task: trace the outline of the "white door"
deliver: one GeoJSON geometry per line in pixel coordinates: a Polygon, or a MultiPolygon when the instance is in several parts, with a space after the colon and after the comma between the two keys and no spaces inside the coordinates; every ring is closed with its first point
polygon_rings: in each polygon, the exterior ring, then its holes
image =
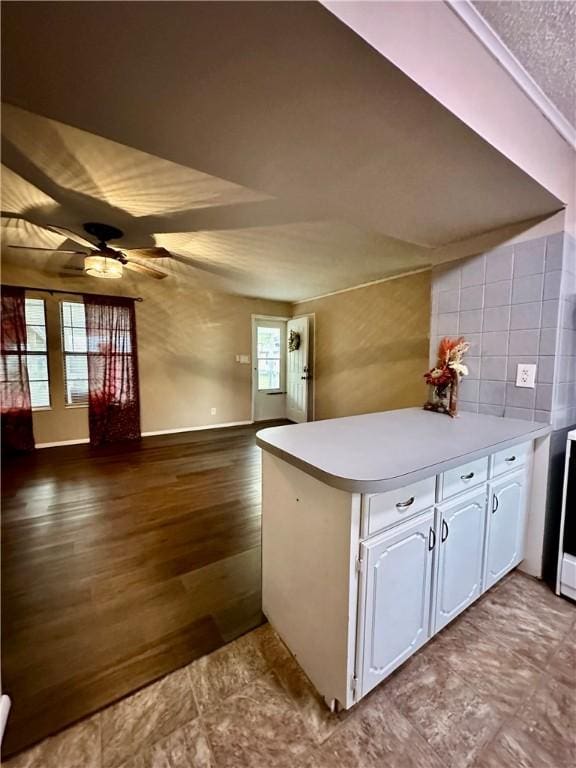
{"type": "Polygon", "coordinates": [[[286,320],[263,319],[253,319],[253,336],[252,349],[253,371],[252,383],[253,403],[253,421],[261,421],[285,418],[286,412],[286,394],[285,390],[286,376],[286,320]]]}
{"type": "Polygon", "coordinates": [[[431,510],[360,546],[363,565],[363,581],[360,594],[363,601],[363,613],[359,638],[359,651],[362,659],[361,678],[362,696],[374,687],[419,648],[429,638],[429,617],[431,598],[431,582],[434,542],[434,514],[431,510]]]}
{"type": "Polygon", "coordinates": [[[287,341],[286,364],[287,371],[286,402],[286,417],[295,422],[306,422],[308,418],[308,412],[309,392],[308,387],[310,378],[309,345],[309,317],[298,317],[287,321],[287,341]],[[291,350],[292,345],[298,347],[291,350]]]}
{"type": "Polygon", "coordinates": [[[487,541],[485,586],[486,590],[523,559],[524,511],[525,507],[524,496],[525,472],[519,472],[497,482],[490,486],[487,541]]]}
{"type": "Polygon", "coordinates": [[[483,489],[455,503],[439,506],[438,551],[438,568],[436,602],[435,628],[436,632],[446,625],[481,594],[486,510],[486,491],[483,489]]]}

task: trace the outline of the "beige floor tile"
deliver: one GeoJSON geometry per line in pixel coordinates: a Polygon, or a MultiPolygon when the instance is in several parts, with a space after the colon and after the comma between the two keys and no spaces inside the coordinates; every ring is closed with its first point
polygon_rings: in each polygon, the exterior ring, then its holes
{"type": "Polygon", "coordinates": [[[524,704],[517,714],[517,719],[524,724],[524,729],[530,736],[548,754],[555,758],[559,766],[571,766],[576,765],[576,687],[567,685],[552,678],[545,677],[542,684],[535,692],[531,699],[524,704]]]}
{"type": "Polygon", "coordinates": [[[268,669],[268,665],[255,641],[252,632],[223,647],[215,652],[196,661],[189,665],[188,670],[196,698],[201,711],[205,712],[265,673],[268,669]]]}
{"type": "MultiPolygon", "coordinates": [[[[532,611],[529,604],[517,601],[509,594],[505,585],[500,589],[496,590],[484,600],[468,609],[465,616],[466,621],[473,623],[480,632],[495,639],[501,644],[523,656],[540,668],[544,668],[554,652],[559,646],[571,622],[569,615],[552,608],[547,611],[541,608],[537,611],[532,611]]],[[[506,584],[514,584],[514,580],[510,579],[506,584]]]]}
{"type": "Polygon", "coordinates": [[[572,764],[559,764],[555,755],[550,755],[544,747],[529,732],[525,725],[516,719],[511,719],[502,729],[491,744],[479,755],[472,768],[569,768],[572,764]]]}
{"type": "Polygon", "coordinates": [[[173,731],[196,717],[197,711],[187,670],[181,669],[104,710],[101,715],[103,761],[103,768],[114,768],[127,760],[148,746],[159,741],[173,731]]]}
{"type": "Polygon", "coordinates": [[[274,673],[270,673],[225,700],[205,718],[205,725],[218,768],[293,768],[314,745],[313,741],[293,703],[274,673]]]}
{"type": "Polygon", "coordinates": [[[347,716],[350,712],[342,712],[337,715],[332,714],[321,697],[294,658],[269,623],[252,633],[253,638],[269,666],[273,669],[298,710],[301,714],[309,732],[317,743],[323,742],[347,716]]]}
{"type": "MultiPolygon", "coordinates": [[[[547,584],[524,574],[519,571],[514,571],[511,577],[498,585],[498,589],[493,591],[499,600],[505,601],[512,606],[522,606],[546,622],[552,615],[560,620],[565,619],[564,625],[573,622],[576,616],[576,606],[569,601],[556,595],[547,584]]],[[[492,593],[492,591],[488,593],[488,598],[492,593]]]]}
{"type": "Polygon", "coordinates": [[[122,764],[121,768],[215,768],[213,755],[199,718],[176,730],[166,738],[147,748],[133,758],[122,764]]]}
{"type": "Polygon", "coordinates": [[[547,668],[547,672],[556,679],[572,687],[576,688],[576,624],[573,624],[557,650],[551,658],[547,668]]]}
{"type": "Polygon", "coordinates": [[[5,768],[101,768],[100,727],[100,716],[97,715],[70,728],[55,736],[45,740],[35,747],[8,761],[2,763],[5,768]]]}
{"type": "Polygon", "coordinates": [[[471,764],[480,751],[495,734],[502,721],[495,709],[488,703],[447,665],[433,658],[429,660],[423,652],[407,663],[401,670],[382,685],[380,695],[391,697],[398,709],[424,737],[437,753],[446,767],[463,768],[471,764]]]}
{"type": "Polygon", "coordinates": [[[511,714],[532,693],[540,678],[541,670],[524,657],[512,651],[491,636],[478,630],[477,626],[466,620],[465,615],[445,630],[423,651],[423,655],[430,660],[434,659],[449,666],[453,670],[487,701],[504,714],[511,714]]]}
{"type": "Polygon", "coordinates": [[[290,652],[279,636],[268,622],[251,633],[252,638],[269,667],[274,668],[285,663],[293,658],[290,652]]]}
{"type": "Polygon", "coordinates": [[[275,671],[283,686],[290,696],[305,723],[308,731],[317,743],[321,743],[328,738],[341,723],[350,715],[350,711],[343,711],[337,714],[332,714],[324,701],[295,660],[291,660],[276,667],[275,671]]]}
{"type": "Polygon", "coordinates": [[[407,719],[403,717],[385,696],[371,696],[365,707],[359,710],[330,738],[319,748],[311,752],[302,762],[300,768],[446,768],[443,763],[407,719]]]}

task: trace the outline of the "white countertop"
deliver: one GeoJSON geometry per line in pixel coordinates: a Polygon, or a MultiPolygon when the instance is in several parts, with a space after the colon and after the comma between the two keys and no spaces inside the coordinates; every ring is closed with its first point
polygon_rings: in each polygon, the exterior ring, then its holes
{"type": "Polygon", "coordinates": [[[455,418],[417,408],[405,409],[263,429],[257,433],[257,445],[333,487],[352,492],[381,492],[397,488],[508,447],[547,435],[552,429],[546,424],[463,412],[455,418]]]}

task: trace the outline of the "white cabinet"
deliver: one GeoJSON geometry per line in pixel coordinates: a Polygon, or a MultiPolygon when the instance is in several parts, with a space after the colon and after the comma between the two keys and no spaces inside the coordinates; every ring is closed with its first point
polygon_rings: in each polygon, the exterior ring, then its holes
{"type": "Polygon", "coordinates": [[[434,541],[434,514],[431,510],[361,545],[361,558],[363,578],[360,633],[358,641],[358,650],[361,656],[361,687],[363,695],[388,675],[429,638],[429,616],[431,600],[431,583],[434,541]]]}
{"type": "Polygon", "coordinates": [[[439,539],[436,602],[434,629],[438,632],[481,594],[486,506],[486,487],[461,499],[456,503],[441,505],[438,509],[438,533],[439,539]]]}
{"type": "Polygon", "coordinates": [[[490,485],[485,572],[484,584],[485,590],[489,588],[504,575],[521,561],[523,554],[525,472],[521,471],[512,474],[490,485]]]}
{"type": "MultiPolygon", "coordinates": [[[[428,466],[400,487],[376,493],[369,488],[349,491],[334,487],[267,451],[263,457],[263,610],[329,707],[349,709],[370,691],[522,560],[527,499],[533,460],[531,444],[523,440],[503,450],[501,441],[483,455],[434,474],[428,466]]],[[[448,430],[454,422],[438,417],[438,427],[448,430]]]]}

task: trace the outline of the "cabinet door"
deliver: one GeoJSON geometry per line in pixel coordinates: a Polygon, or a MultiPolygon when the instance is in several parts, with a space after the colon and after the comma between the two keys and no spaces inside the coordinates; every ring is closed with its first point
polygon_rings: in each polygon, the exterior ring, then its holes
{"type": "Polygon", "coordinates": [[[525,474],[523,471],[511,475],[491,485],[489,503],[485,579],[485,589],[489,588],[522,560],[523,556],[524,513],[525,507],[524,498],[525,474]]]}
{"type": "Polygon", "coordinates": [[[360,623],[359,653],[361,660],[361,674],[362,696],[370,690],[420,647],[429,638],[429,622],[431,595],[432,562],[434,542],[434,514],[431,510],[360,546],[363,565],[363,582],[361,590],[363,613],[360,623]]]}
{"type": "Polygon", "coordinates": [[[452,505],[442,505],[439,509],[438,575],[437,579],[435,631],[439,631],[481,594],[486,510],[486,487],[480,491],[472,494],[452,505]]]}

